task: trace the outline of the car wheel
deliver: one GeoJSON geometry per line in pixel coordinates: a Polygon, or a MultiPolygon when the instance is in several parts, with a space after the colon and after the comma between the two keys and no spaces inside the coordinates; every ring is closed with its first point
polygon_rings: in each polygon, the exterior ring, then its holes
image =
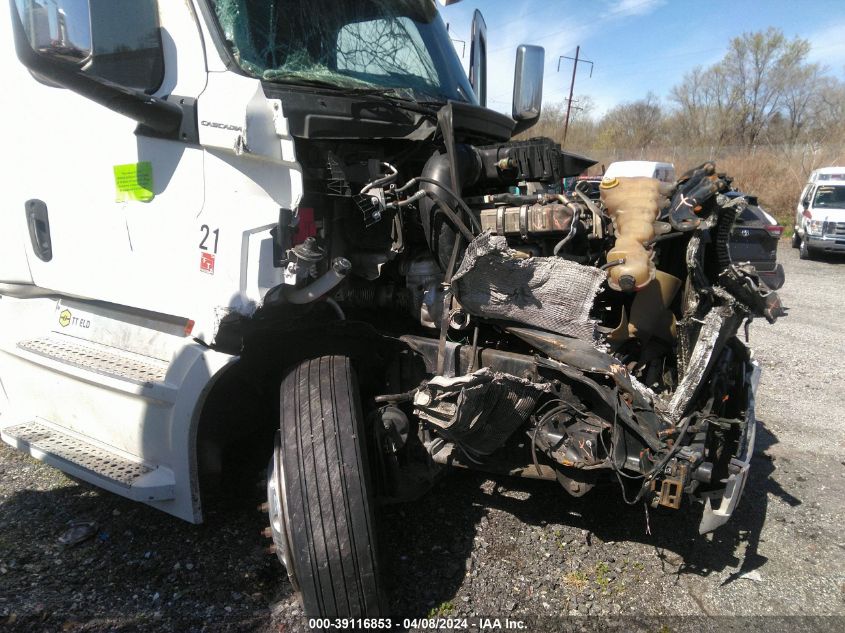
{"type": "Polygon", "coordinates": [[[378,567],[369,473],[367,469],[366,439],[356,377],[348,358],[341,356],[326,356],[301,362],[282,381],[280,397],[280,431],[269,471],[268,488],[271,530],[277,552],[288,570],[294,588],[298,590],[307,617],[334,618],[383,617],[385,613],[378,567]]]}
{"type": "Polygon", "coordinates": [[[794,231],[792,237],[791,244],[792,248],[799,248],[801,244],[801,240],[800,236],[797,231],[794,231]]]}
{"type": "Polygon", "coordinates": [[[814,259],[815,251],[808,245],[807,240],[801,240],[799,248],[799,258],[803,260],[810,260],[814,259]]]}

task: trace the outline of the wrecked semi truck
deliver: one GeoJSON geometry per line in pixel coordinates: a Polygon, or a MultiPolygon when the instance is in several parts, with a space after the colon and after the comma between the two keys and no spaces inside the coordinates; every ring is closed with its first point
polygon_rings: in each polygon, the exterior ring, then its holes
{"type": "Polygon", "coordinates": [[[196,523],[208,492],[228,480],[231,465],[255,453],[266,467],[268,536],[310,616],[373,616],[385,613],[373,515],[378,504],[415,498],[452,466],[557,481],[570,495],[582,496],[603,480],[611,480],[626,503],[690,510],[703,505],[702,533],[728,520],[745,486],[755,437],[754,396],[759,370],[747,345],[747,326],[754,317],[774,321],[783,310],[752,268],[732,262],[726,245],[743,198],[723,197],[726,182],[709,162],[666,184],[650,178],[606,179],[597,202],[580,192],[527,194],[581,172],[594,161],[568,153],[548,139],[513,140],[540,117],[544,50],[528,45],[517,49],[512,117],[486,109],[486,28],[476,13],[467,79],[433,0],[187,0],[179,3],[148,0],[9,0],[10,19],[3,20],[4,70],[16,88],[5,106],[16,163],[7,181],[0,242],[0,433],[4,441],[85,481],[196,523]]]}

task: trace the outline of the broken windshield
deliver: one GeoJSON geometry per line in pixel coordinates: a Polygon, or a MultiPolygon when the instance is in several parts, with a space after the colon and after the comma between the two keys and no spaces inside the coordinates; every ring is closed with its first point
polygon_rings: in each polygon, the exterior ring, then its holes
{"type": "Polygon", "coordinates": [[[220,25],[238,63],[245,71],[264,80],[311,85],[319,84],[341,89],[388,90],[397,96],[423,101],[443,101],[450,99],[477,103],[433,0],[212,0],[220,25]]]}

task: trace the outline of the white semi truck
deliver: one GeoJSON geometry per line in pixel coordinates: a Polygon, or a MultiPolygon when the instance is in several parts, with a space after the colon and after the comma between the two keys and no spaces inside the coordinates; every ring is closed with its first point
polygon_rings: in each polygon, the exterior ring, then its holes
{"type": "Polygon", "coordinates": [[[268,533],[310,616],[384,616],[374,517],[379,504],[415,497],[451,466],[558,481],[572,496],[588,493],[602,477],[617,481],[627,502],[702,511],[702,532],[717,528],[733,513],[746,479],[754,441],[753,393],[758,370],[737,329],[758,315],[774,321],[781,307],[751,269],[729,262],[725,235],[738,207],[720,195],[726,184],[708,163],[667,185],[651,178],[603,181],[601,203],[572,194],[529,194],[593,164],[546,139],[513,140],[541,114],[543,50],[530,45],[517,48],[512,117],[486,109],[485,22],[475,16],[468,79],[432,0],[12,0],[0,25],[5,92],[3,97],[5,165],[0,233],[0,430],[3,441],[83,480],[192,522],[202,522],[204,495],[228,475],[227,464],[257,455],[267,474],[268,533]]]}

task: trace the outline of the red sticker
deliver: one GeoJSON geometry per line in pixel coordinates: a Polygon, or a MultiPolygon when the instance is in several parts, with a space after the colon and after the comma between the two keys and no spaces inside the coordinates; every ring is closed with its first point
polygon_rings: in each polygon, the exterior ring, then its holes
{"type": "Polygon", "coordinates": [[[203,252],[201,254],[200,267],[200,271],[209,274],[214,274],[215,259],[215,255],[213,253],[203,252]]]}

